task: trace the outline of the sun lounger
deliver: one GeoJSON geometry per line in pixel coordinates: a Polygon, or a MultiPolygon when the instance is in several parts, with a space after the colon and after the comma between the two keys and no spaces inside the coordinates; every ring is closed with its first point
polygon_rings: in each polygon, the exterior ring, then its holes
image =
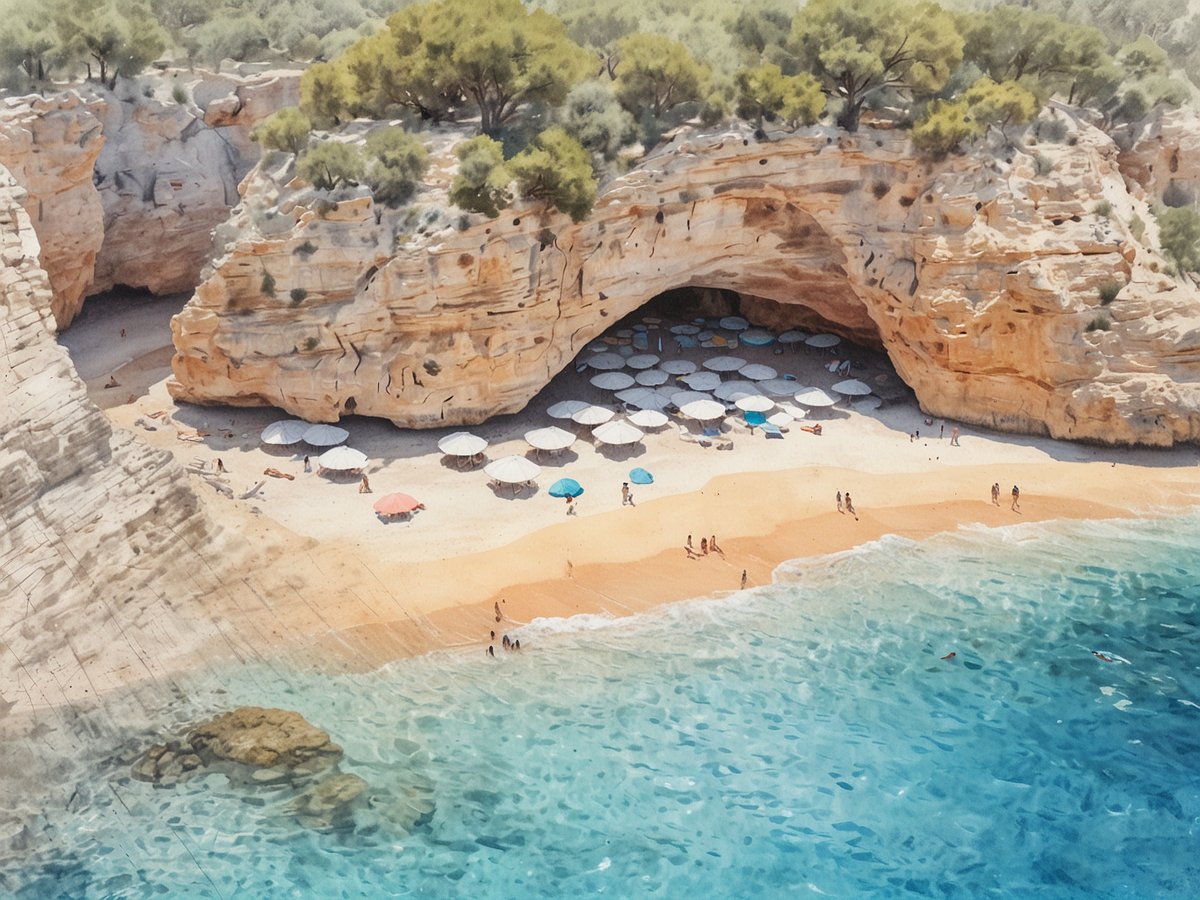
{"type": "Polygon", "coordinates": [[[766,423],[761,426],[764,433],[768,439],[773,438],[783,439],[783,431],[776,425],[770,423],[766,423]]]}

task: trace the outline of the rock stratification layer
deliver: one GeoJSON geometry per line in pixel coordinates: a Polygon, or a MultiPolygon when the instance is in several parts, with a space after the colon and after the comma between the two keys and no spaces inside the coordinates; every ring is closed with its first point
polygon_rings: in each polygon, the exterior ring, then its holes
{"type": "Polygon", "coordinates": [[[496,221],[443,211],[450,166],[443,163],[411,206],[394,212],[375,206],[369,196],[322,196],[293,179],[288,167],[252,174],[228,230],[237,234],[175,322],[174,396],[199,403],[271,404],[314,421],[331,421],[351,411],[418,427],[474,422],[522,407],[595,336],[660,292],[679,287],[721,288],[768,300],[776,322],[794,308],[862,342],[882,346],[927,412],[1009,430],[1110,442],[1164,445],[1200,438],[1200,336],[1195,318],[1200,300],[1194,288],[1157,273],[1162,261],[1125,226],[1133,210],[1152,220],[1145,202],[1130,195],[1117,168],[1117,147],[1101,132],[1078,124],[1070,142],[1027,151],[1003,145],[933,165],[916,157],[902,134],[883,132],[852,135],[821,128],[760,143],[747,130],[682,135],[604,189],[590,217],[578,224],[534,206],[504,211],[496,221]],[[1106,217],[1092,211],[1100,198],[1127,214],[1106,217]],[[1115,290],[1119,299],[1103,306],[1102,294],[1115,290]]]}

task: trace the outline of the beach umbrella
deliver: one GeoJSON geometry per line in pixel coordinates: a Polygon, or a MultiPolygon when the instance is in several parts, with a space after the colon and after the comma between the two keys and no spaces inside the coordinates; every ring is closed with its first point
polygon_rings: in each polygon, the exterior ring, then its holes
{"type": "Polygon", "coordinates": [[[686,335],[675,335],[673,338],[674,342],[682,349],[694,349],[699,346],[699,342],[693,337],[686,335]]]}
{"type": "Polygon", "coordinates": [[[510,455],[489,463],[484,470],[490,477],[499,482],[510,484],[518,484],[533,480],[540,474],[541,468],[536,464],[522,456],[510,455]]]}
{"type": "Polygon", "coordinates": [[[751,346],[767,346],[775,341],[775,337],[769,332],[763,329],[759,329],[755,328],[744,331],[740,336],[741,343],[751,346]]]}
{"type": "Polygon", "coordinates": [[[738,374],[745,378],[755,381],[764,381],[777,377],[778,373],[773,367],[760,364],[750,364],[742,367],[738,370],[738,374]]]}
{"type": "Polygon", "coordinates": [[[385,516],[407,514],[417,509],[422,504],[410,495],[403,493],[390,493],[382,497],[374,503],[373,508],[376,513],[385,516]]]}
{"type": "Polygon", "coordinates": [[[439,450],[444,454],[457,457],[470,457],[482,452],[488,447],[488,441],[481,437],[465,432],[455,432],[440,439],[437,445],[439,450]]]}
{"type": "Polygon", "coordinates": [[[762,412],[772,409],[775,405],[774,401],[762,395],[746,395],[736,400],[735,405],[743,411],[762,412]]]}
{"type": "Polygon", "coordinates": [[[711,399],[695,400],[680,407],[680,412],[684,415],[697,420],[706,421],[722,417],[726,412],[724,405],[711,399]]]}
{"type": "Polygon", "coordinates": [[[792,403],[782,402],[777,404],[782,412],[797,420],[805,418],[808,412],[803,408],[792,403]]]}
{"type": "Polygon", "coordinates": [[[308,427],[303,435],[302,440],[312,446],[321,447],[334,446],[341,443],[347,439],[349,435],[348,431],[342,428],[330,425],[321,424],[308,427]]]}
{"type": "Polygon", "coordinates": [[[670,332],[675,335],[695,335],[699,333],[701,329],[695,325],[691,324],[681,324],[670,327],[670,332]]]}
{"type": "Polygon", "coordinates": [[[685,375],[696,371],[697,365],[689,360],[678,359],[662,362],[659,367],[663,371],[673,375],[685,375]]]}
{"type": "Polygon", "coordinates": [[[602,352],[589,357],[586,361],[587,365],[594,369],[605,371],[618,370],[625,366],[625,358],[616,353],[610,352],[602,352]]]}
{"type": "Polygon", "coordinates": [[[871,387],[858,379],[849,379],[837,383],[832,386],[832,390],[845,396],[860,397],[865,396],[871,393],[871,387]]]}
{"type": "Polygon", "coordinates": [[[871,412],[881,408],[882,401],[879,397],[871,397],[866,397],[853,403],[852,405],[854,409],[860,412],[871,412]]]}
{"type": "Polygon", "coordinates": [[[749,322],[744,318],[737,316],[725,316],[718,321],[721,328],[732,331],[741,331],[749,328],[749,322]]]}
{"type": "Polygon", "coordinates": [[[629,367],[636,370],[649,369],[653,367],[660,361],[658,355],[646,353],[632,356],[625,362],[629,367]]]}
{"type": "Polygon", "coordinates": [[[565,449],[575,442],[576,436],[571,432],[556,426],[550,426],[529,431],[525,433],[524,438],[534,449],[553,451],[565,449]]]}
{"type": "Polygon", "coordinates": [[[660,369],[651,368],[640,372],[635,376],[635,380],[639,385],[648,386],[656,386],[664,384],[670,379],[670,375],[666,372],[660,369]]]}
{"type": "Polygon", "coordinates": [[[602,424],[610,420],[616,414],[613,410],[603,407],[591,405],[571,415],[572,421],[584,425],[597,425],[602,424]]]}
{"type": "Polygon", "coordinates": [[[729,372],[736,371],[747,365],[747,361],[739,357],[731,356],[716,356],[704,361],[702,366],[706,369],[716,372],[729,372]]]}
{"type": "Polygon", "coordinates": [[[695,391],[678,391],[671,394],[671,403],[681,409],[686,404],[697,401],[708,401],[712,399],[711,395],[703,392],[695,391]]]}
{"type": "Polygon", "coordinates": [[[766,421],[771,424],[781,428],[788,426],[793,422],[794,418],[786,412],[780,411],[768,416],[766,421]]]}
{"type": "Polygon", "coordinates": [[[592,434],[595,439],[603,443],[613,445],[626,445],[640,442],[645,437],[644,432],[627,422],[619,421],[611,421],[594,428],[592,434]]]}
{"type": "Polygon", "coordinates": [[[654,409],[640,409],[640,410],[628,416],[628,421],[639,428],[657,428],[667,424],[668,420],[667,416],[663,413],[654,409]]]}
{"type": "Polygon", "coordinates": [[[590,406],[589,402],[578,400],[567,400],[552,404],[547,410],[547,414],[551,417],[557,419],[569,419],[577,412],[590,406]]]}
{"type": "Polygon", "coordinates": [[[669,398],[664,398],[657,390],[647,387],[634,387],[617,393],[614,397],[623,403],[641,409],[660,409],[669,404],[669,398]]]}
{"type": "Polygon", "coordinates": [[[262,443],[279,446],[285,446],[300,442],[306,432],[311,426],[307,423],[300,420],[282,420],[272,423],[264,428],[260,436],[262,443]]]}
{"type": "Polygon", "coordinates": [[[690,375],[685,376],[679,379],[692,390],[701,391],[711,391],[718,387],[721,383],[721,378],[716,372],[697,372],[690,375]]]}
{"type": "Polygon", "coordinates": [[[789,330],[779,335],[777,341],[782,344],[797,344],[805,342],[810,335],[804,331],[796,330],[789,330]]]}
{"type": "Polygon", "coordinates": [[[574,498],[580,496],[584,491],[583,487],[574,479],[570,478],[561,478],[553,483],[548,490],[549,495],[557,498],[570,497],[574,498]]]}
{"type": "Polygon", "coordinates": [[[723,383],[716,388],[713,393],[719,399],[732,402],[736,400],[741,396],[763,394],[760,386],[753,382],[745,380],[732,380],[723,383]]]}
{"type": "Polygon", "coordinates": [[[603,390],[623,390],[636,384],[634,378],[626,373],[610,371],[593,376],[590,380],[592,385],[603,390]]]}
{"type": "Polygon", "coordinates": [[[816,348],[830,348],[837,345],[841,342],[841,338],[837,335],[826,333],[822,333],[811,336],[805,340],[806,345],[816,348]]]}
{"type": "Polygon", "coordinates": [[[837,400],[818,388],[804,388],[794,395],[795,402],[806,407],[814,408],[835,406],[837,400]]]}
{"type": "Polygon", "coordinates": [[[631,470],[629,474],[629,481],[635,484],[642,485],[652,484],[655,481],[653,475],[645,469],[639,467],[631,470]]]}
{"type": "Polygon", "coordinates": [[[798,386],[794,379],[778,378],[773,378],[757,382],[757,388],[770,396],[786,396],[790,397],[795,391],[798,386]]]}
{"type": "Polygon", "coordinates": [[[362,469],[367,463],[367,456],[360,451],[344,446],[339,446],[327,451],[319,456],[317,461],[320,468],[336,471],[344,471],[362,469]]]}

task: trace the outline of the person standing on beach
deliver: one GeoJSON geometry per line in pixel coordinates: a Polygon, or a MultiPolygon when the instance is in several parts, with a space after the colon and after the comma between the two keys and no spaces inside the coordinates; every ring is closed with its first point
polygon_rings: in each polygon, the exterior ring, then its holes
{"type": "Polygon", "coordinates": [[[622,496],[622,505],[632,505],[632,494],[628,482],[623,482],[621,490],[622,496]]]}
{"type": "Polygon", "coordinates": [[[365,473],[362,477],[359,488],[359,493],[371,493],[371,489],[368,477],[365,473]]]}
{"type": "Polygon", "coordinates": [[[741,574],[740,585],[741,589],[746,589],[748,577],[747,570],[743,568],[743,572],[741,574]]]}
{"type": "Polygon", "coordinates": [[[1020,511],[1019,499],[1020,495],[1019,486],[1014,485],[1011,492],[1012,500],[1010,508],[1014,511],[1020,511]]]}
{"type": "Polygon", "coordinates": [[[305,455],[303,461],[304,468],[304,472],[308,473],[311,472],[311,468],[310,457],[307,455],[305,455]]]}
{"type": "Polygon", "coordinates": [[[944,421],[939,426],[939,440],[944,437],[944,421]]]}
{"type": "Polygon", "coordinates": [[[952,427],[950,445],[953,446],[960,446],[959,441],[959,430],[957,426],[952,427]]]}
{"type": "Polygon", "coordinates": [[[840,513],[844,513],[843,497],[841,491],[839,490],[836,495],[836,499],[837,511],[840,513]]]}
{"type": "Polygon", "coordinates": [[[700,545],[701,553],[704,555],[708,555],[709,550],[707,538],[702,537],[700,545]]]}
{"type": "Polygon", "coordinates": [[[847,492],[845,495],[845,505],[846,511],[853,516],[857,522],[858,518],[852,502],[851,495],[847,492]]]}
{"type": "Polygon", "coordinates": [[[686,542],[686,547],[689,551],[693,551],[692,535],[688,534],[686,542]]]}
{"type": "Polygon", "coordinates": [[[998,506],[999,502],[1000,488],[998,483],[993,483],[991,490],[992,503],[998,506]]]}
{"type": "Polygon", "coordinates": [[[568,516],[575,515],[575,507],[573,499],[569,494],[566,498],[566,513],[568,516]]]}

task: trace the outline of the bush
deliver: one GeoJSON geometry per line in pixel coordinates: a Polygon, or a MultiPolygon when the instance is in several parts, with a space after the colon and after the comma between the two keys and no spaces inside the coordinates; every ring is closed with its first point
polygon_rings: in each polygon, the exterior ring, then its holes
{"type": "Polygon", "coordinates": [[[935,157],[940,157],[959,148],[962,142],[979,135],[978,126],[970,119],[968,105],[963,101],[937,101],[931,103],[924,116],[912,125],[911,138],[916,148],[935,157]]]}
{"type": "Polygon", "coordinates": [[[286,107],[271,115],[252,131],[251,139],[259,143],[265,148],[299,154],[307,146],[312,128],[309,118],[297,107],[286,107]]]}
{"type": "Polygon", "coordinates": [[[180,105],[187,105],[189,98],[186,90],[181,84],[175,84],[172,88],[172,97],[175,102],[180,105]]]}
{"type": "Polygon", "coordinates": [[[428,167],[428,153],[424,145],[418,138],[398,127],[388,127],[372,133],[366,141],[366,163],[364,179],[377,201],[393,206],[408,200],[428,167]]]}
{"type": "Polygon", "coordinates": [[[1132,235],[1138,242],[1141,242],[1144,236],[1146,226],[1144,221],[1140,216],[1135,213],[1129,221],[1129,228],[1132,235]]]}
{"type": "Polygon", "coordinates": [[[274,297],[275,294],[276,282],[273,276],[268,272],[264,272],[260,286],[262,294],[267,297],[274,297]]]}
{"type": "Polygon", "coordinates": [[[1200,271],[1200,213],[1189,207],[1165,208],[1156,211],[1159,227],[1160,241],[1164,252],[1177,266],[1180,271],[1200,271]]]}
{"type": "Polygon", "coordinates": [[[1112,212],[1112,205],[1106,200],[1096,204],[1092,211],[1095,215],[1106,219],[1110,217],[1112,212]]]}
{"type": "Polygon", "coordinates": [[[318,247],[310,240],[306,240],[292,250],[294,255],[310,256],[317,251],[318,247]]]}
{"type": "Polygon", "coordinates": [[[1106,306],[1110,304],[1117,298],[1122,286],[1111,280],[1102,283],[1099,287],[1098,291],[1100,299],[1102,305],[1106,306]]]}
{"type": "Polygon", "coordinates": [[[508,165],[523,197],[546,201],[578,222],[589,214],[597,196],[597,184],[593,174],[590,154],[579,142],[560,127],[555,126],[541,133],[530,147],[513,158],[508,165]]]}
{"type": "Polygon", "coordinates": [[[357,183],[363,178],[363,159],[357,148],[351,145],[335,141],[327,140],[315,145],[305,152],[297,164],[297,173],[319,190],[332,190],[340,185],[357,183]]]}
{"type": "Polygon", "coordinates": [[[307,290],[301,287],[298,287],[291,289],[290,294],[291,299],[294,305],[298,305],[305,300],[308,294],[307,290]]]}
{"type": "Polygon", "coordinates": [[[1045,177],[1054,171],[1054,163],[1051,159],[1041,154],[1037,154],[1034,159],[1034,166],[1036,174],[1041,177],[1045,177]]]}
{"type": "Polygon", "coordinates": [[[592,80],[577,85],[568,95],[563,113],[563,127],[585,147],[607,159],[614,159],[622,147],[636,139],[637,129],[633,117],[621,107],[612,91],[600,81],[592,80]]]}
{"type": "Polygon", "coordinates": [[[460,161],[459,170],[452,183],[449,196],[450,201],[460,208],[494,217],[499,214],[499,209],[509,204],[508,184],[512,177],[505,166],[500,143],[485,135],[481,135],[457,145],[456,154],[460,161]]]}
{"type": "Polygon", "coordinates": [[[1085,332],[1104,331],[1108,331],[1111,326],[1110,320],[1104,316],[1097,316],[1090,321],[1086,327],[1085,332]]]}
{"type": "Polygon", "coordinates": [[[320,341],[315,337],[308,337],[305,341],[303,346],[305,351],[311,351],[315,349],[320,341]]]}

